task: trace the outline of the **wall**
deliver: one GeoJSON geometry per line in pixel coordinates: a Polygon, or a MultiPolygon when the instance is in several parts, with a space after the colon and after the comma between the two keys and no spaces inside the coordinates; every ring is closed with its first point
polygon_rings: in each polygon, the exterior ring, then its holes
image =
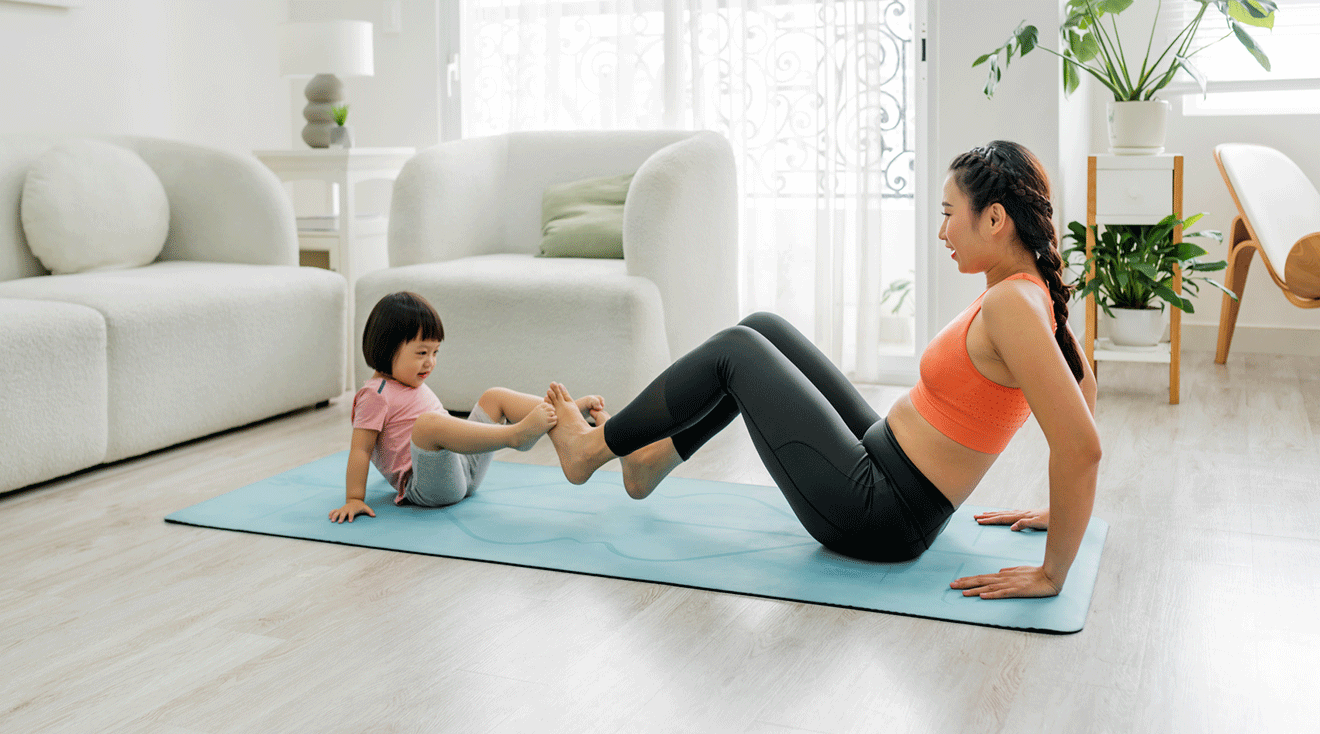
{"type": "Polygon", "coordinates": [[[285,0],[231,0],[222,3],[205,0],[84,0],[82,7],[68,9],[0,2],[0,133],[125,134],[156,136],[206,144],[237,151],[287,146],[291,121],[281,112],[287,108],[285,80],[279,78],[275,27],[288,16],[285,0]]]}
{"type": "Polygon", "coordinates": [[[992,101],[983,95],[987,67],[970,67],[975,58],[1006,41],[1023,18],[1040,27],[1058,26],[1058,0],[1018,0],[990,3],[979,0],[928,0],[929,46],[932,82],[927,96],[936,127],[930,138],[933,144],[926,187],[928,210],[917,214],[929,218],[928,241],[918,245],[929,249],[931,279],[929,337],[953,319],[985,289],[984,275],[962,275],[937,237],[943,183],[948,163],[959,153],[995,139],[1007,139],[1023,144],[1040,158],[1059,195],[1064,171],[1059,123],[1062,98],[1059,67],[1043,52],[1014,61],[1006,71],[992,101]]]}

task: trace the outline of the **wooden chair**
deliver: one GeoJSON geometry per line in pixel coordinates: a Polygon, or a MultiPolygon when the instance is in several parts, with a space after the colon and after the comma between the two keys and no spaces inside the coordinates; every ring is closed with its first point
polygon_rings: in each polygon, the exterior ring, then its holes
{"type": "Polygon", "coordinates": [[[1265,146],[1228,142],[1215,147],[1215,159],[1238,209],[1231,228],[1225,286],[1238,296],[1238,300],[1223,296],[1215,362],[1224,365],[1228,354],[1252,256],[1257,250],[1270,276],[1290,303],[1302,308],[1320,308],[1320,192],[1295,163],[1281,152],[1265,146]]]}

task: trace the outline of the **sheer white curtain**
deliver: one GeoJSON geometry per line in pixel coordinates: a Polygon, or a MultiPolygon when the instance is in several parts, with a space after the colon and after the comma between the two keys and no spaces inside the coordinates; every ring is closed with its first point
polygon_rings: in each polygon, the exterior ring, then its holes
{"type": "Polygon", "coordinates": [[[882,291],[892,282],[912,279],[913,146],[910,0],[465,0],[462,101],[465,137],[529,129],[682,128],[715,130],[727,136],[735,149],[743,201],[740,253],[740,301],[743,311],[772,310],[790,319],[857,380],[869,380],[879,374],[882,351],[911,355],[910,330],[892,328],[894,299],[881,306],[882,291]]]}

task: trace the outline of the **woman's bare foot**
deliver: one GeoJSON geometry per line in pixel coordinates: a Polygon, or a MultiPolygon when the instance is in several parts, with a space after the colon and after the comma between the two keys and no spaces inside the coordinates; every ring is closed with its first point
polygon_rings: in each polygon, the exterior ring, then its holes
{"type": "MultiPolygon", "coordinates": [[[[620,459],[625,490],[634,499],[645,499],[671,471],[683,462],[671,439],[662,439],[620,459]]],[[[591,408],[590,415],[595,421],[597,427],[602,427],[610,419],[610,414],[602,409],[591,408]]]]}
{"type": "Polygon", "coordinates": [[[554,406],[548,403],[540,403],[520,421],[513,425],[514,431],[514,437],[510,444],[511,448],[522,450],[530,449],[538,440],[557,424],[557,412],[554,406]]]}
{"type": "Polygon", "coordinates": [[[649,496],[669,473],[683,462],[671,439],[666,438],[648,445],[622,458],[621,462],[624,487],[630,497],[640,500],[649,496]]]}
{"type": "Polygon", "coordinates": [[[573,484],[584,484],[598,468],[614,457],[604,442],[602,426],[594,428],[588,424],[578,409],[577,404],[561,383],[552,383],[546,395],[547,403],[554,407],[559,420],[549,435],[556,448],[565,477],[573,484]]]}

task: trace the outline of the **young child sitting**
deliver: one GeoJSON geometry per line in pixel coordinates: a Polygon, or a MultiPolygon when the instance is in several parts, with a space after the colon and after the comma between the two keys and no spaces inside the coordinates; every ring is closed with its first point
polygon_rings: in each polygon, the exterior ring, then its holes
{"type": "MultiPolygon", "coordinates": [[[[463,499],[481,483],[497,448],[530,449],[557,421],[555,410],[543,398],[499,387],[486,389],[466,421],[448,414],[433,391],[424,382],[435,367],[437,350],[444,337],[442,322],[434,309],[420,294],[401,292],[382,297],[369,315],[363,335],[363,354],[375,373],[355,395],[352,413],[353,430],[346,474],[346,503],[328,514],[332,522],[352,521],[359,514],[376,515],[364,500],[369,463],[374,464],[396,491],[395,504],[410,503],[427,507],[450,505],[463,499]]],[[[580,412],[603,417],[603,402],[599,396],[587,396],[575,402],[580,412]]]]}

